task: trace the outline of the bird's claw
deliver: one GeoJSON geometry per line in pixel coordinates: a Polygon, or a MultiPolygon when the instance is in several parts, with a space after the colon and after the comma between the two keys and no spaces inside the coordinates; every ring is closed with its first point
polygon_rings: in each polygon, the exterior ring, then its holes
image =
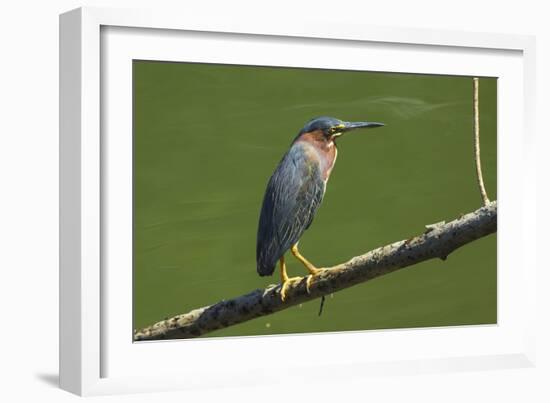
{"type": "MultiPolygon", "coordinates": [[[[287,291],[290,283],[303,280],[303,277],[294,277],[292,278],[288,278],[281,283],[280,293],[281,301],[286,301],[287,291]]],[[[327,269],[321,268],[316,268],[314,269],[310,269],[310,274],[306,278],[306,293],[310,294],[311,285],[313,278],[321,273],[327,269]]]]}
{"type": "Polygon", "coordinates": [[[310,287],[313,276],[313,274],[311,274],[307,276],[306,283],[306,291],[309,295],[310,293],[310,287]]]}
{"type": "Polygon", "coordinates": [[[283,301],[284,302],[286,298],[286,294],[289,284],[291,283],[303,279],[300,277],[294,277],[292,278],[288,278],[282,282],[280,292],[281,301],[283,301]]]}
{"type": "Polygon", "coordinates": [[[327,269],[319,268],[315,268],[314,272],[313,270],[312,272],[310,268],[310,273],[307,277],[306,282],[306,290],[309,295],[310,293],[310,291],[311,283],[313,279],[313,277],[318,275],[327,269]]]}

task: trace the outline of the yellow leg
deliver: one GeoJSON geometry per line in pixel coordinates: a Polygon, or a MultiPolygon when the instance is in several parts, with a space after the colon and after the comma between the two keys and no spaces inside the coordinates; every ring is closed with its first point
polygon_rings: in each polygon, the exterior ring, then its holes
{"type": "Polygon", "coordinates": [[[280,293],[281,299],[283,302],[286,298],[286,291],[290,283],[297,280],[301,280],[301,277],[297,277],[289,278],[287,273],[286,270],[286,266],[284,257],[285,256],[281,257],[279,263],[280,263],[281,279],[281,288],[280,293]]]}
{"type": "Polygon", "coordinates": [[[311,281],[313,277],[323,271],[324,269],[317,268],[303,256],[300,253],[298,249],[298,243],[292,246],[291,251],[294,256],[303,264],[310,273],[306,281],[306,289],[309,294],[310,287],[311,281]]]}

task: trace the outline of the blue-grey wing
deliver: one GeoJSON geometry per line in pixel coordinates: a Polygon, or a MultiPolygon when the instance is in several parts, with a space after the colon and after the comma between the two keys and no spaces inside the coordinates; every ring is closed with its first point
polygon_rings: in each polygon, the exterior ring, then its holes
{"type": "Polygon", "coordinates": [[[311,225],[316,211],[322,200],[325,189],[325,184],[321,176],[319,160],[316,152],[309,145],[301,143],[295,143],[280,162],[268,183],[261,210],[257,239],[257,270],[260,275],[271,275],[278,260],[298,241],[305,230],[311,225]]]}

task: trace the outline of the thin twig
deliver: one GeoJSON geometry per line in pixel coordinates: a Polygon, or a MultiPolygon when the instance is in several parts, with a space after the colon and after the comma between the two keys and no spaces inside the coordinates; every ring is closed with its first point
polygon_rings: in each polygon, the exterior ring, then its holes
{"type": "Polygon", "coordinates": [[[481,164],[480,153],[479,130],[479,80],[476,76],[473,79],[473,101],[474,123],[474,150],[476,167],[478,183],[481,195],[482,201],[485,206],[489,204],[490,202],[485,189],[482,173],[481,164]]]}
{"type": "Polygon", "coordinates": [[[280,299],[280,286],[272,285],[264,289],[258,289],[244,295],[207,306],[162,321],[133,333],[135,341],[199,337],[204,334],[276,312],[373,279],[380,276],[423,261],[434,258],[446,259],[448,255],[456,249],[475,240],[495,232],[497,227],[497,201],[445,224],[439,223],[418,236],[381,247],[326,270],[314,277],[308,293],[305,284],[305,277],[300,281],[292,284],[287,290],[287,296],[284,302],[280,299]]]}

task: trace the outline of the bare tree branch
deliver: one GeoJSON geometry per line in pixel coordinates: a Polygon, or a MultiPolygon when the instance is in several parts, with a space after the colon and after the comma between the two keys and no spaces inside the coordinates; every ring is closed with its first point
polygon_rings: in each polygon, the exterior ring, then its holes
{"type": "Polygon", "coordinates": [[[134,341],[147,340],[190,338],[197,337],[218,329],[224,328],[285,309],[375,278],[388,273],[434,258],[446,259],[449,254],[459,247],[495,232],[497,228],[497,201],[448,223],[442,222],[428,226],[424,233],[412,238],[381,247],[326,270],[314,277],[310,287],[310,293],[306,292],[305,278],[289,286],[286,299],[283,303],[279,296],[280,286],[272,285],[229,300],[226,300],[167,319],[135,332],[134,341]]]}
{"type": "Polygon", "coordinates": [[[473,101],[474,123],[474,155],[475,159],[478,183],[481,195],[482,201],[484,205],[488,205],[490,202],[485,189],[482,173],[480,154],[479,129],[479,80],[476,76],[473,80],[473,101]]]}

